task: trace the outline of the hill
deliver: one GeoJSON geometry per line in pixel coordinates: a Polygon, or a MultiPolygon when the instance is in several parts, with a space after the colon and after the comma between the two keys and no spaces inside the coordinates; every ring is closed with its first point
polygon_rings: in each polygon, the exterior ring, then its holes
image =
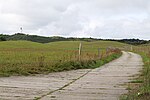
{"type": "Polygon", "coordinates": [[[0,34],[0,41],[4,41],[17,40],[25,40],[35,42],[42,43],[46,43],[60,41],[88,41],[86,42],[97,41],[101,40],[108,41],[115,41],[129,44],[136,45],[145,44],[150,43],[150,41],[135,39],[122,39],[118,40],[110,39],[104,39],[88,38],[76,38],[72,37],[68,38],[56,36],[50,37],[39,36],[35,35],[30,35],[21,33],[17,33],[13,35],[6,35],[0,34]]]}
{"type": "Polygon", "coordinates": [[[101,40],[101,39],[87,38],[72,38],[74,37],[66,38],[57,36],[49,37],[39,36],[35,35],[31,35],[19,33],[17,33],[13,35],[6,35],[0,34],[0,41],[4,41],[15,40],[25,40],[34,42],[45,43],[53,42],[58,41],[90,41],[101,40]]]}

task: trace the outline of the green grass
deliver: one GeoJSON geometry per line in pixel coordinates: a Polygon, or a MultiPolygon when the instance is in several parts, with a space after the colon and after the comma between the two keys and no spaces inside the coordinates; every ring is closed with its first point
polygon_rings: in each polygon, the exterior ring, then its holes
{"type": "Polygon", "coordinates": [[[134,80],[129,83],[143,83],[143,80],[134,80]]]}
{"type": "Polygon", "coordinates": [[[123,95],[121,98],[121,100],[150,100],[150,46],[148,45],[142,45],[137,47],[136,45],[134,48],[134,52],[135,52],[141,55],[144,63],[143,69],[141,73],[138,78],[130,83],[129,88],[131,88],[131,89],[127,95],[123,95]]]}
{"type": "Polygon", "coordinates": [[[98,64],[98,66],[108,62],[113,59],[117,56],[121,54],[120,53],[110,52],[107,56],[106,53],[106,48],[111,46],[112,47],[119,47],[121,48],[127,45],[122,43],[117,42],[107,41],[86,42],[80,41],[71,41],[53,42],[45,44],[38,43],[34,42],[24,41],[6,41],[4,42],[0,42],[0,76],[20,75],[41,74],[47,74],[47,73],[60,71],[76,69],[87,68],[93,68],[93,64],[94,66],[98,64]],[[80,42],[82,42],[83,48],[82,47],[81,61],[78,60],[78,47],[80,42]],[[101,60],[99,63],[98,58],[98,48],[101,48],[101,60]]]}

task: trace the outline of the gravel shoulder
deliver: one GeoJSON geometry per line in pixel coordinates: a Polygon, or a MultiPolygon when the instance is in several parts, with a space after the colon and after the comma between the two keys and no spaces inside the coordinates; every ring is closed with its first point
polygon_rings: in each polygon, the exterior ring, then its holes
{"type": "Polygon", "coordinates": [[[123,85],[123,84],[132,80],[136,75],[140,73],[139,71],[142,69],[142,64],[143,66],[142,60],[140,56],[134,53],[128,52],[123,52],[123,55],[119,58],[105,65],[95,69],[83,69],[70,71],[53,73],[46,75],[26,76],[28,77],[22,76],[16,76],[0,78],[0,100],[32,100],[38,97],[42,100],[118,100],[119,96],[128,92],[126,89],[127,87],[123,85]]]}

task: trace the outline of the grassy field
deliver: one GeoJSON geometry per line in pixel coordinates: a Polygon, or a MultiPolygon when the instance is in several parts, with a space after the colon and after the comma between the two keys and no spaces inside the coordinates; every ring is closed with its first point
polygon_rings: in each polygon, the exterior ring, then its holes
{"type": "Polygon", "coordinates": [[[146,44],[148,45],[134,46],[133,48],[133,52],[140,54],[142,57],[144,64],[143,70],[141,71],[141,75],[139,75],[139,77],[127,85],[129,85],[128,89],[129,91],[129,93],[127,95],[122,97],[122,100],[150,100],[150,44],[146,44]]]}
{"type": "Polygon", "coordinates": [[[93,65],[98,67],[98,66],[108,62],[109,61],[119,56],[120,55],[120,51],[115,51],[115,50],[106,54],[106,48],[110,47],[117,47],[121,48],[127,45],[122,43],[117,42],[107,41],[87,42],[82,42],[82,44],[81,61],[79,61],[78,51],[79,43],[82,41],[71,41],[53,42],[45,44],[38,43],[34,42],[24,41],[7,41],[3,42],[0,42],[0,76],[20,75],[41,74],[45,73],[61,71],[74,69],[85,68],[93,68],[93,65]],[[97,60],[99,59],[98,52],[98,48],[100,48],[100,54],[101,60],[97,60]]]}

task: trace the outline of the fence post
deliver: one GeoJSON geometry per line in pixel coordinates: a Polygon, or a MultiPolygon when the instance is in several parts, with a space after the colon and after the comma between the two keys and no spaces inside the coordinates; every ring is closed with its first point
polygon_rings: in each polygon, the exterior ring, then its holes
{"type": "Polygon", "coordinates": [[[98,48],[98,58],[101,59],[100,48],[98,48]]]}
{"type": "Polygon", "coordinates": [[[131,44],[131,51],[133,51],[133,46],[131,44]]]}
{"type": "Polygon", "coordinates": [[[81,53],[82,47],[82,43],[80,43],[79,46],[79,61],[81,61],[81,53]]]}
{"type": "Polygon", "coordinates": [[[109,54],[109,48],[107,46],[106,51],[106,56],[110,55],[109,54]]]}

